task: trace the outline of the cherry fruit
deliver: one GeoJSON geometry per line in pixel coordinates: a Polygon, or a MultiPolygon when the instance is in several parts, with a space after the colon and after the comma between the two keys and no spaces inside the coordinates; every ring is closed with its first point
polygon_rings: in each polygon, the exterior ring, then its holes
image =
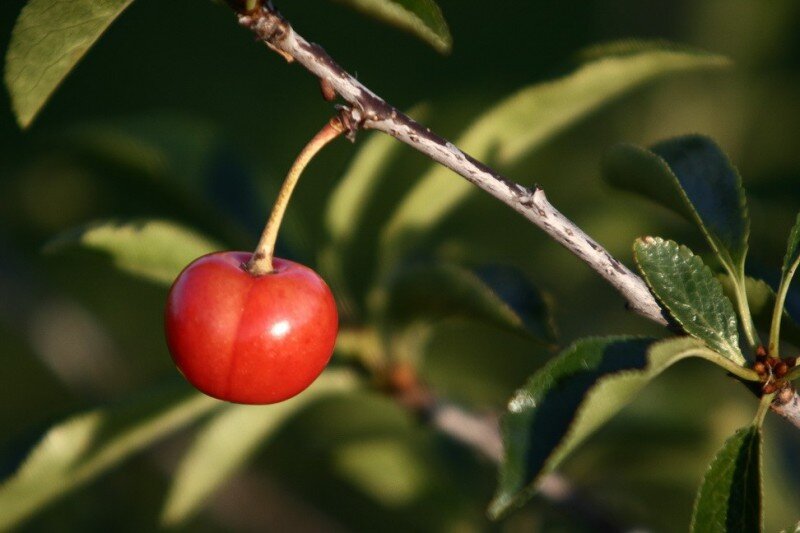
{"type": "Polygon", "coordinates": [[[328,286],[313,270],[293,262],[273,257],[278,231],[293,190],[304,168],[320,149],[346,131],[343,122],[335,116],[314,136],[299,154],[284,180],[254,254],[243,252],[220,252],[201,257],[185,268],[170,289],[165,314],[165,326],[168,348],[176,365],[190,383],[203,392],[218,399],[245,404],[271,404],[291,398],[306,389],[322,372],[332,355],[338,328],[338,318],[335,301],[328,286]]]}
{"type": "Polygon", "coordinates": [[[291,398],[306,389],[322,372],[332,355],[338,328],[338,318],[335,301],[326,283],[312,270],[300,264],[277,258],[272,259],[271,272],[254,276],[247,267],[252,255],[246,252],[220,252],[201,257],[186,267],[173,284],[168,297],[165,315],[166,340],[173,360],[186,379],[202,392],[219,399],[243,404],[270,404],[291,398]]]}

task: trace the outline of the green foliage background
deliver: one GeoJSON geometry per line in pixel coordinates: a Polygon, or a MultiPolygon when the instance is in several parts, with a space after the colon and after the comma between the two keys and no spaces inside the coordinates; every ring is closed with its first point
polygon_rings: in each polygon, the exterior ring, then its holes
{"type": "MultiPolygon", "coordinates": [[[[296,152],[330,113],[310,75],[252,42],[226,9],[205,0],[138,1],[119,19],[69,77],[29,132],[17,130],[5,94],[0,109],[0,426],[0,475],[7,477],[46,428],[71,413],[123,399],[167,382],[180,383],[163,344],[161,317],[165,288],[118,273],[102,254],[42,254],[43,245],[64,230],[99,219],[164,218],[190,226],[220,242],[246,249],[252,247],[278,182],[296,152]],[[129,139],[143,137],[158,140],[150,146],[129,139]]],[[[749,268],[764,277],[778,276],[786,236],[800,204],[800,7],[790,0],[763,3],[741,0],[510,2],[440,1],[455,41],[451,55],[441,56],[422,43],[333,3],[314,0],[286,0],[278,6],[304,35],[319,43],[377,93],[404,110],[425,102],[425,122],[451,139],[495,102],[525,86],[568,72],[585,46],[622,38],[668,39],[727,55],[736,63],[731,70],[679,75],[650,85],[608,105],[503,171],[519,181],[544,185],[550,200],[619,258],[632,265],[631,243],[639,236],[656,233],[703,251],[702,238],[674,214],[605,187],[599,178],[602,155],[617,141],[647,145],[670,136],[696,132],[712,136],[737,164],[749,193],[753,224],[749,268]]],[[[256,452],[250,465],[214,496],[205,510],[182,528],[193,531],[286,530],[574,531],[583,527],[568,514],[538,498],[503,522],[491,524],[483,514],[494,489],[494,467],[415,422],[387,399],[365,391],[312,405],[256,452]]],[[[754,405],[744,389],[701,363],[687,362],[669,370],[562,467],[585,492],[628,522],[668,532],[686,530],[697,485],[711,457],[733,431],[751,421],[754,405]]],[[[473,264],[496,263],[518,266],[552,298],[561,344],[583,336],[616,333],[664,334],[659,329],[627,313],[612,290],[583,265],[510,210],[478,192],[425,237],[425,246],[442,256],[473,264]]],[[[496,410],[550,356],[545,346],[509,332],[465,321],[436,324],[420,369],[441,394],[478,410],[496,410]]],[[[118,531],[147,531],[157,526],[171,475],[193,433],[183,430],[36,516],[22,531],[108,529],[118,531]]],[[[315,265],[324,239],[324,204],[366,134],[360,135],[356,148],[344,142],[333,145],[309,168],[290,210],[291,256],[315,265]]],[[[765,445],[766,531],[780,530],[800,520],[799,434],[780,420],[773,420],[765,445]]],[[[383,185],[384,197],[369,209],[368,220],[378,223],[430,164],[403,146],[383,185]]],[[[0,2],[0,33],[3,51],[23,1],[0,2]]],[[[365,266],[380,245],[376,236],[360,239],[349,263],[365,266]]]]}

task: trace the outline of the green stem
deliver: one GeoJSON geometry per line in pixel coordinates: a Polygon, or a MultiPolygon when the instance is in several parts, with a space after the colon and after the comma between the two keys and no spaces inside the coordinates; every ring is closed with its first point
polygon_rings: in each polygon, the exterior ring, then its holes
{"type": "Polygon", "coordinates": [[[768,412],[773,400],[775,396],[775,392],[771,394],[764,394],[761,398],[757,412],[754,421],[754,425],[761,427],[765,418],[767,412],[768,412]]]}
{"type": "Polygon", "coordinates": [[[769,355],[775,357],[779,356],[778,352],[780,339],[780,331],[785,301],[791,281],[800,263],[800,261],[795,261],[784,274],[781,280],[776,296],[775,305],[773,311],[768,350],[769,355]]]}
{"type": "Polygon", "coordinates": [[[716,364],[732,374],[745,381],[757,382],[761,380],[760,376],[753,369],[742,366],[710,349],[706,348],[701,348],[694,351],[697,354],[716,364]],[[711,357],[704,357],[703,353],[706,354],[711,357]]]}
{"type": "Polygon", "coordinates": [[[291,195],[304,169],[314,156],[326,145],[344,132],[344,127],[338,117],[329,121],[309,142],[300,153],[289,171],[281,187],[270,215],[255,251],[245,267],[248,272],[255,276],[259,276],[271,273],[273,269],[272,259],[279,229],[291,195]]]}
{"type": "Polygon", "coordinates": [[[746,290],[746,281],[743,272],[738,278],[732,275],[732,279],[735,279],[737,305],[741,322],[746,339],[751,349],[755,349],[756,347],[762,345],[755,326],[749,306],[746,290]]]}

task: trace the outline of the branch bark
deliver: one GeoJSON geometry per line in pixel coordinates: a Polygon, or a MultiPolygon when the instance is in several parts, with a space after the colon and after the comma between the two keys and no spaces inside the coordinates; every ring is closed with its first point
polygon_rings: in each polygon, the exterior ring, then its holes
{"type": "MultiPolygon", "coordinates": [[[[669,327],[667,315],[650,292],[645,282],[549,203],[543,190],[537,186],[531,189],[514,182],[463,152],[447,140],[435,134],[383,100],[337,64],[320,45],[310,43],[295,31],[270,3],[250,11],[239,10],[238,19],[240,24],[254,32],[259,39],[290,62],[297,62],[318,78],[326,89],[335,91],[349,106],[343,116],[352,132],[358,129],[372,129],[383,132],[401,141],[455,172],[526,218],[588,265],[617,290],[624,299],[628,308],[640,315],[661,325],[669,327]]],[[[771,409],[800,429],[800,394],[794,393],[772,404],[771,409]]],[[[445,424],[440,428],[446,431],[452,426],[445,424]]]]}

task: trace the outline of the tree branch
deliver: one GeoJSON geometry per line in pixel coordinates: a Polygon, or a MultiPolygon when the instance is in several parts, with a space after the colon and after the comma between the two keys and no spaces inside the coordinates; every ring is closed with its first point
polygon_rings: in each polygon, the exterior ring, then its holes
{"type": "MultiPolygon", "coordinates": [[[[290,62],[297,62],[320,79],[328,95],[332,89],[350,106],[343,115],[353,133],[358,129],[374,129],[388,134],[450,169],[525,217],[587,264],[618,291],[625,301],[628,308],[640,315],[664,326],[669,326],[668,316],[655,299],[642,279],[616,259],[606,250],[548,202],[543,190],[537,186],[531,189],[514,182],[463,152],[447,140],[435,134],[383,100],[343,69],[318,45],[309,42],[299,35],[271,4],[271,2],[250,11],[238,9],[239,24],[254,32],[259,39],[290,62]]],[[[800,429],[800,395],[793,393],[772,404],[772,409],[800,429]]]]}
{"type": "Polygon", "coordinates": [[[380,98],[343,69],[318,45],[310,43],[294,31],[290,24],[272,7],[265,7],[239,17],[240,24],[252,30],[262,41],[288,59],[298,62],[336,92],[352,107],[350,115],[353,127],[378,130],[394,137],[455,172],[524,216],[581,259],[608,281],[625,299],[631,310],[663,325],[667,325],[667,319],[643,280],[614,258],[601,246],[549,203],[543,190],[537,186],[532,190],[510,180],[463,152],[451,143],[435,134],[380,98]]]}

